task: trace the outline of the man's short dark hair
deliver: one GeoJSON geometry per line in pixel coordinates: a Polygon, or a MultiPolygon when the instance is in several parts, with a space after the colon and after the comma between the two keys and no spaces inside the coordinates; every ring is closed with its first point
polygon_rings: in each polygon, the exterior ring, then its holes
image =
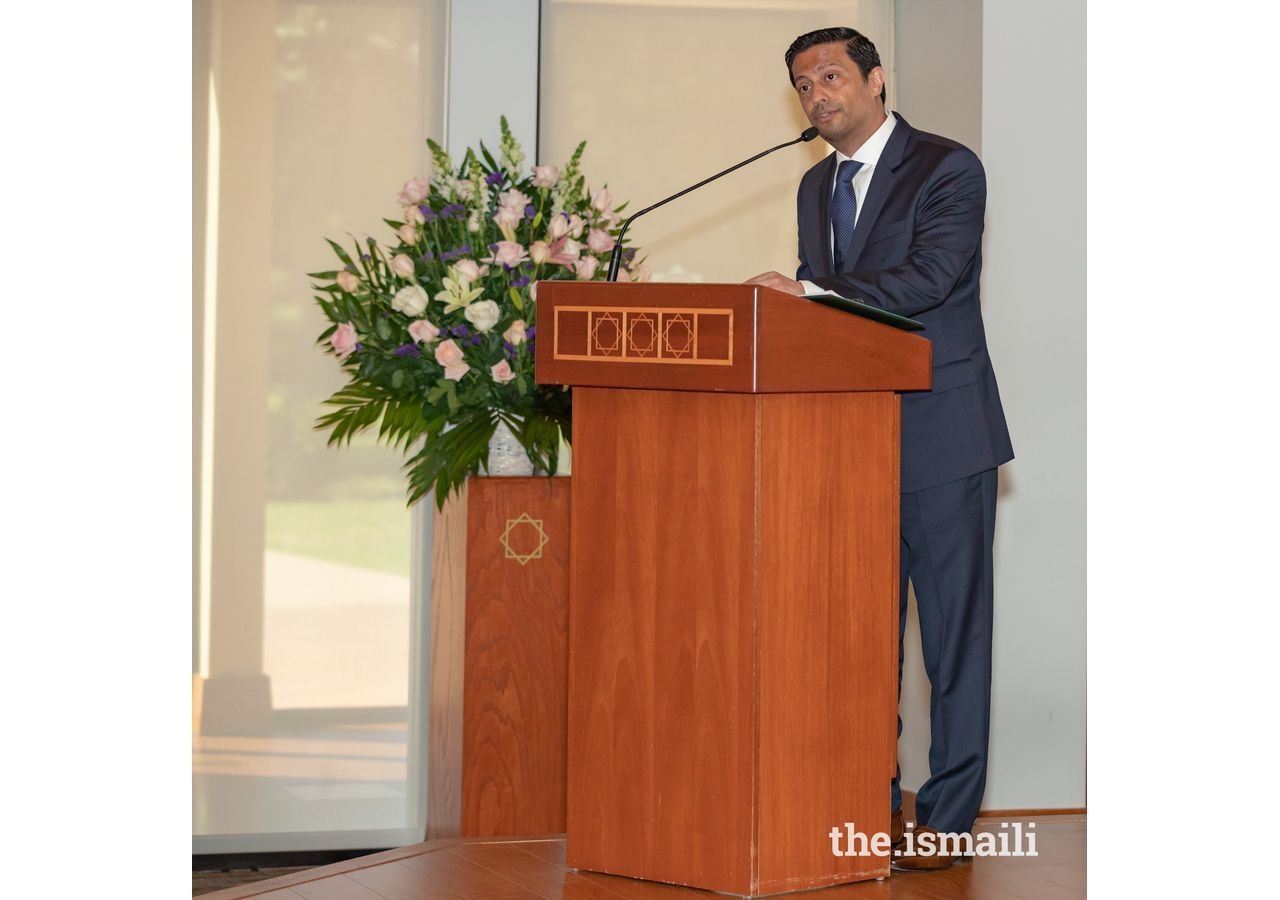
{"type": "MultiPolygon", "coordinates": [[[[874,43],[864,35],[854,29],[846,27],[834,27],[812,31],[796,38],[785,53],[785,60],[793,86],[794,78],[791,69],[794,58],[800,53],[814,46],[830,43],[843,42],[849,58],[856,63],[865,81],[873,68],[881,66],[881,61],[874,43]]],[[[886,90],[882,87],[880,98],[883,104],[886,98],[886,90]]]]}

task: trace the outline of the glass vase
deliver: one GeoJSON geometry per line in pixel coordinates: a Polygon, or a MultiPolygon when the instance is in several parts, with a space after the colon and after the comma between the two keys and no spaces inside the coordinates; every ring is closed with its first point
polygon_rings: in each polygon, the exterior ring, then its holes
{"type": "Polygon", "coordinates": [[[535,472],[535,468],[525,449],[505,422],[499,420],[497,427],[489,442],[489,456],[487,472],[488,476],[501,477],[532,476],[535,472]]]}

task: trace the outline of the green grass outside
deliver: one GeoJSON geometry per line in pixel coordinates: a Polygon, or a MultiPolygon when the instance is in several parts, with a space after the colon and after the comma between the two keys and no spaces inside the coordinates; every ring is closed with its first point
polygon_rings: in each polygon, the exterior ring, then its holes
{"type": "Polygon", "coordinates": [[[341,501],[337,502],[279,501],[268,503],[266,511],[266,545],[268,549],[408,577],[410,570],[410,513],[401,498],[378,501],[341,501]]]}

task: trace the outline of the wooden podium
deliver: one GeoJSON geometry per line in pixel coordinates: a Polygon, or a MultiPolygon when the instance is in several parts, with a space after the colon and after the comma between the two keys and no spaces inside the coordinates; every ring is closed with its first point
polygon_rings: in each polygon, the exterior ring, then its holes
{"type": "Polygon", "coordinates": [[[921,337],[778,292],[749,285],[541,282],[538,286],[538,382],[574,385],[566,863],[572,867],[752,896],[812,888],[888,875],[889,856],[835,856],[831,831],[849,824],[869,837],[890,828],[889,787],[896,751],[900,391],[931,387],[931,346],[921,337]]]}

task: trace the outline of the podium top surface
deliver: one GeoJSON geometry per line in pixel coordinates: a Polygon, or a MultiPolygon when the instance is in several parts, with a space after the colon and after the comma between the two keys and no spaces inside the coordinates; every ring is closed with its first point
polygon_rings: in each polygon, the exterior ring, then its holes
{"type": "Polygon", "coordinates": [[[755,284],[624,283],[544,281],[537,284],[538,330],[536,369],[538,383],[647,389],[771,393],[928,390],[931,386],[931,343],[923,337],[755,284]]]}

